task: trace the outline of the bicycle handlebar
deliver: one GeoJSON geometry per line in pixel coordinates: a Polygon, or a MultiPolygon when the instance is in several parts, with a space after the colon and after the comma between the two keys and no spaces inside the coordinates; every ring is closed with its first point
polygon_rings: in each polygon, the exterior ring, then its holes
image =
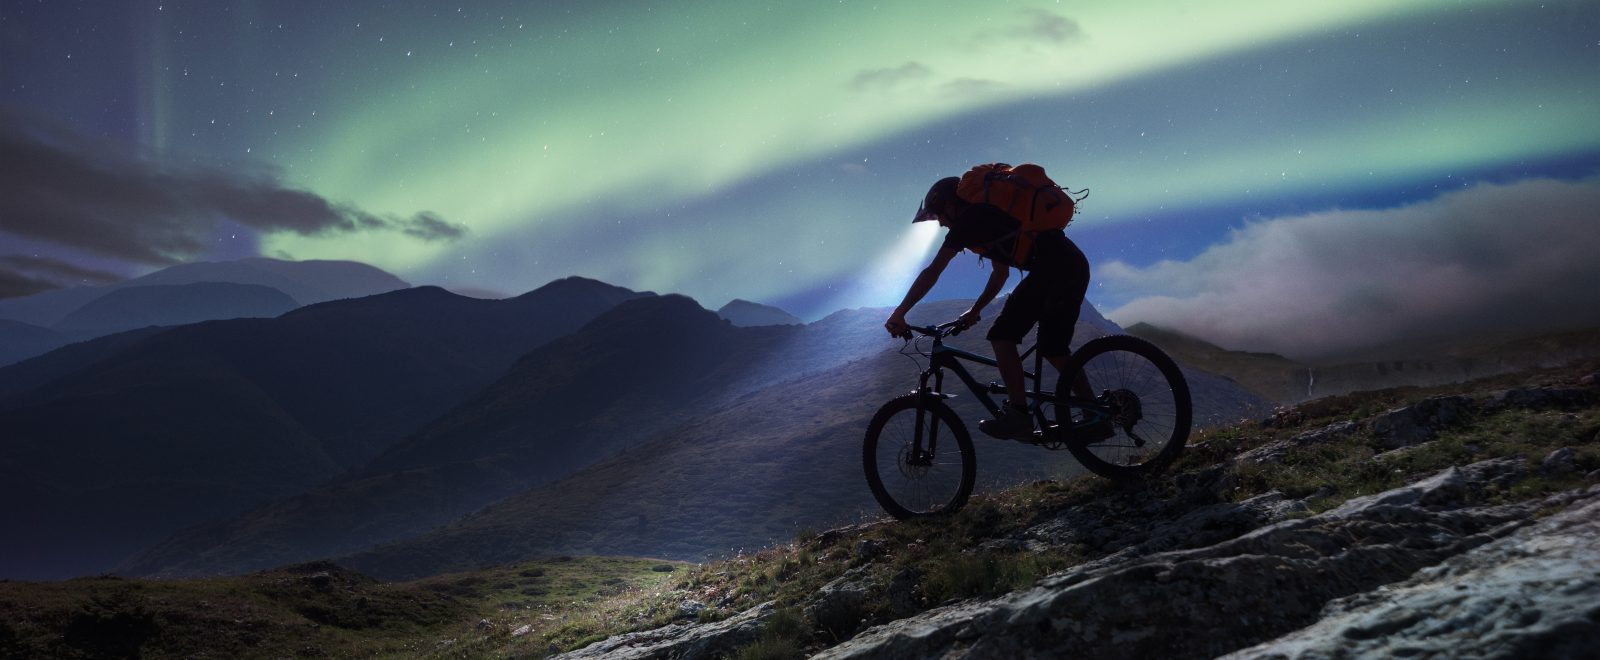
{"type": "Polygon", "coordinates": [[[931,337],[940,338],[957,335],[963,330],[957,327],[957,322],[950,322],[933,326],[906,326],[911,330],[919,334],[931,337]]]}

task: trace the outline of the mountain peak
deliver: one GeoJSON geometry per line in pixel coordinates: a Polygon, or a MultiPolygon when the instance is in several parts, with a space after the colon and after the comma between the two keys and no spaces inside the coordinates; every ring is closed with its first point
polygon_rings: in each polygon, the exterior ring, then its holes
{"type": "Polygon", "coordinates": [[[799,325],[805,322],[780,308],[735,298],[719,309],[715,314],[737,326],[745,327],[775,325],[799,325]]]}
{"type": "Polygon", "coordinates": [[[649,292],[637,292],[598,280],[577,276],[569,276],[564,278],[553,280],[535,289],[516,297],[517,299],[555,295],[594,295],[616,293],[654,295],[649,292]]]}

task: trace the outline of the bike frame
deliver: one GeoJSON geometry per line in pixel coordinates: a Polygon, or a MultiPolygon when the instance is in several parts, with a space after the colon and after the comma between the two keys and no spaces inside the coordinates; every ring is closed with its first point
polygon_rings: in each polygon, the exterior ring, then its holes
{"type": "MultiPolygon", "coordinates": [[[[933,338],[934,343],[929,352],[929,366],[919,377],[918,393],[945,399],[957,396],[945,393],[943,388],[944,370],[950,370],[971,391],[976,399],[995,417],[1002,415],[1000,406],[989,394],[1005,394],[1004,386],[995,382],[982,386],[962,364],[963,360],[991,367],[999,367],[996,359],[945,345],[942,339],[948,334],[948,326],[914,327],[920,333],[933,338]]],[[[1044,404],[1049,403],[1080,409],[1086,418],[1073,426],[1094,424],[1111,417],[1111,412],[1097,400],[1068,395],[1060,397],[1053,391],[1044,390],[1042,386],[1043,356],[1035,353],[1037,344],[1028,348],[1020,357],[1024,360],[1031,354],[1035,356],[1033,371],[1023,370],[1024,380],[1033,382],[1033,388],[1025,391],[1025,395],[1030,401],[1028,407],[1047,440],[1059,428],[1044,416],[1044,404]]],[[[922,435],[922,417],[919,413],[916,422],[915,434],[919,439],[922,435]]]]}

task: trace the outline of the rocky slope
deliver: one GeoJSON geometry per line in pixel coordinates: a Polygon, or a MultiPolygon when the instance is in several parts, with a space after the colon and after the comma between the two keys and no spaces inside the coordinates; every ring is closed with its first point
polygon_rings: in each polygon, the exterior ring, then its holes
{"type": "Polygon", "coordinates": [[[1600,397],[1594,362],[1567,370],[1526,374],[1457,387],[1365,393],[1310,402],[1260,421],[1203,432],[1164,476],[1119,485],[1095,477],[1039,482],[976,498],[953,517],[902,522],[873,519],[695,566],[653,560],[557,557],[405,582],[381,582],[324,561],[239,577],[198,580],[83,579],[44,583],[0,581],[0,657],[371,657],[774,658],[1337,657],[1583,658],[1600,643],[1600,397]]]}
{"type": "Polygon", "coordinates": [[[827,532],[785,546],[711,565],[679,586],[680,607],[699,608],[695,620],[618,635],[563,656],[568,658],[783,657],[859,658],[1232,657],[1588,657],[1600,641],[1600,417],[1600,395],[1590,363],[1581,382],[1574,373],[1544,376],[1539,382],[1441,391],[1398,391],[1314,402],[1269,419],[1258,428],[1237,427],[1203,436],[1170,475],[1141,484],[1043,483],[977,502],[953,519],[866,525],[827,532]]]}

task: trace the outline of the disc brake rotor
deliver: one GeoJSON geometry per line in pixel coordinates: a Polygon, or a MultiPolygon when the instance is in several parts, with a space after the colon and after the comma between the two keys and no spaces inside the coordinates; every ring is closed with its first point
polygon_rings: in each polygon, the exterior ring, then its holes
{"type": "Polygon", "coordinates": [[[920,479],[928,472],[931,466],[931,459],[925,455],[918,460],[912,456],[913,445],[907,443],[901,447],[897,462],[901,475],[911,479],[920,479]]]}

